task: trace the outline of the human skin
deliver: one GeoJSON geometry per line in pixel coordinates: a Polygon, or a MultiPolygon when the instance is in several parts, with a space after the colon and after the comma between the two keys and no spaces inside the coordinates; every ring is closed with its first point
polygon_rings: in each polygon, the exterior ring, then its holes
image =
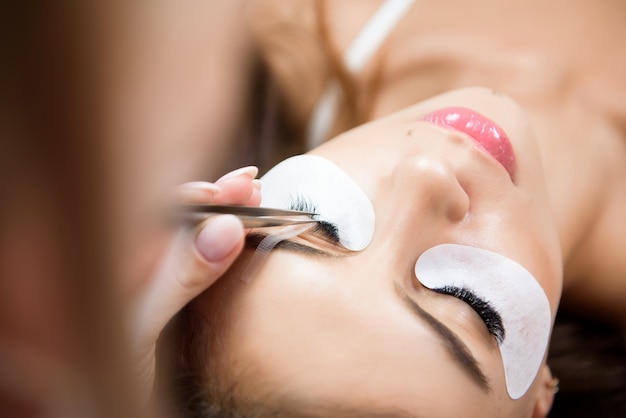
{"type": "MultiPolygon", "coordinates": [[[[502,92],[523,106],[539,140],[550,203],[564,253],[564,286],[562,306],[568,310],[598,316],[606,320],[626,324],[626,258],[622,256],[626,226],[622,216],[626,209],[626,109],[621,98],[626,94],[626,55],[621,41],[626,35],[623,19],[626,4],[618,1],[556,1],[552,2],[513,0],[505,3],[491,0],[472,2],[422,0],[414,3],[377,52],[352,79],[360,105],[364,109],[358,121],[374,120],[443,92],[470,86],[486,86],[502,92]]],[[[280,15],[293,26],[308,29],[313,40],[317,34],[317,26],[311,16],[314,4],[321,2],[324,7],[323,18],[330,49],[340,56],[380,4],[381,0],[311,1],[271,1],[281,7],[268,8],[280,22],[280,15]]],[[[277,77],[289,81],[285,62],[294,61],[291,72],[294,79],[304,78],[307,84],[320,83],[319,74],[299,71],[297,58],[302,51],[288,51],[274,59],[281,64],[277,77]]],[[[291,108],[301,104],[301,90],[296,88],[290,96],[289,83],[284,82],[291,108]]],[[[332,130],[335,134],[347,128],[339,124],[332,130]]]]}
{"type": "Polygon", "coordinates": [[[510,99],[487,89],[465,89],[435,97],[396,114],[348,132],[311,152],[334,162],[357,182],[371,200],[376,214],[374,237],[366,250],[352,253],[342,251],[332,244],[304,234],[295,241],[330,252],[331,256],[305,254],[278,248],[268,256],[259,272],[247,282],[241,280],[241,271],[252,251],[246,251],[239,265],[197,301],[197,309],[214,310],[218,300],[226,331],[220,355],[225,374],[237,382],[238,395],[258,399],[296,399],[306,405],[337,404],[366,410],[401,411],[417,416],[540,416],[546,413],[551,401],[544,372],[540,372],[524,397],[514,401],[507,395],[502,362],[497,344],[475,312],[461,300],[435,293],[421,286],[412,272],[416,259],[423,251],[443,243],[453,243],[486,249],[503,255],[525,267],[535,277],[547,296],[553,319],[561,295],[563,258],[561,239],[549,202],[540,147],[523,110],[510,99]],[[508,135],[516,155],[516,167],[512,176],[494,159],[475,145],[469,136],[419,120],[432,111],[451,106],[468,107],[496,122],[508,135]],[[432,329],[409,310],[398,289],[456,333],[476,358],[491,387],[484,391],[454,361],[432,329]]]}
{"type": "Polygon", "coordinates": [[[248,75],[246,37],[242,29],[241,10],[246,1],[235,0],[230,2],[185,3],[177,4],[164,3],[139,5],[123,4],[113,7],[119,20],[102,38],[106,40],[102,53],[102,70],[103,116],[107,140],[103,144],[103,151],[111,168],[107,173],[113,185],[106,210],[115,218],[116,253],[121,259],[120,284],[133,303],[153,276],[155,267],[171,233],[163,230],[163,214],[168,212],[176,198],[175,190],[178,185],[195,180],[213,181],[232,167],[232,143],[245,100],[244,91],[248,75]]]}
{"type": "MultiPolygon", "coordinates": [[[[133,409],[138,401],[132,379],[122,326],[144,291],[165,286],[152,280],[154,269],[172,231],[165,221],[172,205],[174,185],[193,179],[210,178],[226,170],[228,142],[244,99],[242,92],[246,75],[238,17],[242,1],[220,2],[101,2],[88,5],[70,1],[5,8],[3,14],[15,36],[8,37],[3,56],[2,85],[12,86],[3,93],[2,121],[3,195],[0,240],[1,301],[0,330],[0,416],[153,416],[133,409]]],[[[152,315],[156,320],[147,327],[157,327],[166,311],[191,299],[190,287],[200,292],[229,265],[243,245],[244,232],[241,225],[223,218],[204,224],[198,236],[206,238],[206,231],[221,232],[221,250],[231,242],[233,249],[217,262],[198,254],[209,245],[205,238],[185,260],[187,277],[170,276],[171,283],[152,315]],[[204,282],[196,281],[198,269],[205,273],[204,282]]],[[[246,195],[254,194],[250,179],[205,199],[254,204],[246,195]]],[[[132,340],[146,338],[145,334],[128,336],[132,340]]]]}
{"type": "Polygon", "coordinates": [[[138,378],[139,399],[145,400],[153,385],[156,340],[166,323],[185,305],[213,283],[234,260],[243,247],[245,232],[240,222],[232,217],[213,217],[185,234],[165,221],[174,204],[182,202],[259,205],[260,196],[252,181],[258,170],[251,168],[237,176],[224,176],[214,183],[202,182],[186,183],[192,180],[214,180],[232,165],[234,153],[233,141],[246,99],[245,88],[249,70],[248,63],[247,37],[242,28],[241,14],[247,0],[224,2],[202,2],[123,4],[107,7],[106,20],[115,16],[115,24],[95,26],[107,32],[98,54],[102,78],[93,83],[103,95],[103,130],[107,140],[101,144],[107,163],[106,175],[111,187],[107,189],[106,210],[112,220],[108,228],[115,240],[110,249],[118,261],[115,266],[127,323],[135,374],[138,378]]]}
{"type": "MultiPolygon", "coordinates": [[[[140,382],[141,396],[148,398],[153,386],[155,370],[155,352],[157,339],[165,326],[175,314],[194,298],[215,282],[232,263],[243,249],[245,231],[239,219],[232,215],[217,215],[205,220],[193,228],[180,228],[163,251],[162,260],[156,267],[154,276],[144,288],[133,306],[130,320],[134,354],[136,360],[135,367],[140,382]]],[[[186,183],[179,187],[178,198],[181,203],[260,205],[260,183],[254,179],[258,171],[256,167],[244,167],[225,175],[214,183],[200,182],[186,183]]]]}

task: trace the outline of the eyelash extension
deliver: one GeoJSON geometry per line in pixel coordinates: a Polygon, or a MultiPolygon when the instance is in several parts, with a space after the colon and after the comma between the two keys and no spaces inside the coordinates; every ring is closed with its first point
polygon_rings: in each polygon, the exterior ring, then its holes
{"type": "Polygon", "coordinates": [[[240,279],[246,283],[250,281],[252,277],[256,276],[258,270],[262,264],[267,258],[272,249],[282,241],[292,238],[314,227],[310,224],[297,224],[295,225],[290,225],[283,228],[279,231],[266,236],[258,245],[255,252],[249,261],[245,269],[241,274],[240,279]]]}
{"type": "Polygon", "coordinates": [[[469,305],[481,318],[487,327],[490,334],[497,340],[498,344],[502,344],[505,337],[505,331],[500,314],[486,301],[480,298],[470,290],[464,288],[460,288],[452,286],[445,286],[442,288],[431,289],[438,293],[456,297],[469,305]]]}
{"type": "MultiPolygon", "coordinates": [[[[317,213],[317,205],[312,201],[310,197],[298,194],[290,197],[289,208],[290,210],[294,210],[317,213]]],[[[339,232],[337,226],[331,222],[318,220],[315,227],[312,231],[314,233],[319,233],[333,242],[338,244],[340,241],[339,232]]]]}

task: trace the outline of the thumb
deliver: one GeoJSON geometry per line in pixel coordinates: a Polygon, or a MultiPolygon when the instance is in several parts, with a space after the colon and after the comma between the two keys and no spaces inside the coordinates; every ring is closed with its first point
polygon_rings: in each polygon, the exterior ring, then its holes
{"type": "Polygon", "coordinates": [[[194,239],[195,229],[181,229],[173,239],[154,278],[137,303],[132,333],[136,338],[136,346],[140,351],[149,349],[153,346],[162,330],[172,317],[187,304],[211,285],[225,272],[242,250],[244,239],[244,230],[241,221],[233,215],[218,215],[207,219],[194,239]]]}

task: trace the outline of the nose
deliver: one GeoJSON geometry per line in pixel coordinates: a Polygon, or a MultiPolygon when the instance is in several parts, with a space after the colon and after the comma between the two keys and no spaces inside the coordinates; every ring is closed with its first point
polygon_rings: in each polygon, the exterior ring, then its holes
{"type": "Polygon", "coordinates": [[[446,159],[431,155],[418,155],[403,159],[395,166],[379,194],[376,210],[376,228],[371,247],[379,247],[378,250],[390,256],[385,258],[389,261],[400,259],[413,260],[422,250],[453,239],[460,223],[464,221],[471,205],[469,197],[457,179],[454,168],[446,159]]]}

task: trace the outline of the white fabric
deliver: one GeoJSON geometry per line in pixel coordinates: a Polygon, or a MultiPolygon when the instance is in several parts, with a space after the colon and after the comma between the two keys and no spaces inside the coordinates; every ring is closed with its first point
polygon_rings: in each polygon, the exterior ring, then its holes
{"type": "MultiPolygon", "coordinates": [[[[355,74],[362,70],[369,60],[387,38],[401,18],[405,16],[415,0],[385,0],[359,32],[344,54],[344,64],[350,74],[355,74]]],[[[337,82],[333,79],[328,85],[318,102],[312,114],[307,133],[307,148],[311,149],[319,145],[326,139],[334,120],[341,92],[337,82]]]]}

